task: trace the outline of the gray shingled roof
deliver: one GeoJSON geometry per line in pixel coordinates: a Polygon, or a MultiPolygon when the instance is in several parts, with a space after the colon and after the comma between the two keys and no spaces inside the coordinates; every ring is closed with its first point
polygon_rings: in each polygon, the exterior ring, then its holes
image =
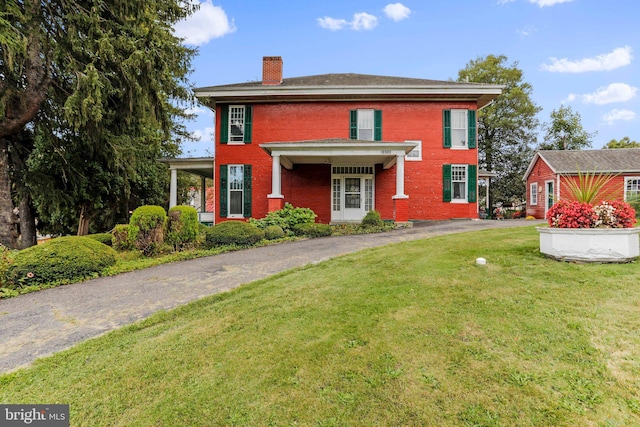
{"type": "Polygon", "coordinates": [[[557,173],[564,174],[569,174],[581,172],[610,172],[615,173],[640,172],[640,148],[630,148],[628,149],[575,150],[542,150],[538,152],[539,156],[557,173]]]}
{"type": "MultiPolygon", "coordinates": [[[[467,86],[471,83],[448,81],[434,80],[415,78],[397,77],[347,73],[342,74],[326,74],[300,77],[284,78],[281,84],[272,86],[281,87],[297,87],[340,86],[456,86],[463,85],[467,86]]],[[[205,91],[214,89],[264,87],[260,81],[197,88],[196,91],[205,91]]],[[[484,84],[476,84],[481,86],[484,84]]]]}

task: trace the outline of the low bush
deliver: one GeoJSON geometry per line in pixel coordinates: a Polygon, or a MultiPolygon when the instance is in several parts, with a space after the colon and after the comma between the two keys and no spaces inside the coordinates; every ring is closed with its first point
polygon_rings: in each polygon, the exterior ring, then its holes
{"type": "Polygon", "coordinates": [[[264,239],[265,232],[253,224],[241,221],[224,221],[212,227],[207,231],[206,240],[206,244],[207,248],[224,245],[228,245],[251,246],[264,239]]]}
{"type": "Polygon", "coordinates": [[[379,212],[375,210],[370,210],[365,216],[360,224],[364,228],[379,228],[384,226],[384,223],[381,217],[379,212]]]}
{"type": "Polygon", "coordinates": [[[105,233],[99,233],[87,235],[86,237],[93,239],[108,246],[112,246],[112,239],[113,237],[111,233],[107,232],[105,233]]]}
{"type": "Polygon", "coordinates": [[[166,212],[161,206],[146,205],[148,206],[141,206],[135,209],[130,219],[129,230],[129,239],[134,243],[136,248],[142,251],[145,256],[150,256],[156,254],[161,248],[164,241],[164,228],[166,220],[166,212]]]}
{"type": "Polygon", "coordinates": [[[255,219],[251,218],[249,221],[253,224],[262,229],[264,229],[270,225],[276,225],[280,227],[285,231],[292,230],[296,225],[306,223],[313,223],[317,216],[311,209],[307,208],[294,207],[287,202],[282,209],[270,212],[262,219],[255,219]]]}
{"type": "Polygon", "coordinates": [[[268,240],[273,240],[285,237],[285,233],[281,227],[276,225],[270,225],[265,228],[265,238],[268,240]]]}
{"type": "Polygon", "coordinates": [[[112,231],[112,242],[111,246],[117,250],[129,250],[134,248],[133,242],[129,238],[129,224],[117,224],[112,231]]]}
{"type": "Polygon", "coordinates": [[[305,223],[296,225],[293,230],[296,236],[312,237],[312,238],[328,236],[332,235],[332,230],[331,226],[327,224],[311,223],[305,223]]]}
{"type": "Polygon", "coordinates": [[[28,248],[17,253],[14,257],[5,274],[6,282],[10,288],[15,288],[33,285],[40,285],[55,282],[71,282],[95,276],[107,267],[114,265],[116,261],[116,253],[114,249],[88,237],[74,236],[67,236],[54,239],[39,245],[28,248]]]}
{"type": "Polygon", "coordinates": [[[182,250],[186,245],[194,243],[198,234],[198,214],[195,208],[191,206],[175,206],[169,210],[167,217],[167,225],[166,242],[173,246],[174,250],[182,250]]]}

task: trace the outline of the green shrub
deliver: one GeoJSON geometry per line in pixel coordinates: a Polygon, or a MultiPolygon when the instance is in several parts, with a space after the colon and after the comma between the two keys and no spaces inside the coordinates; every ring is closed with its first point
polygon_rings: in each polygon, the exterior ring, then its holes
{"type": "Polygon", "coordinates": [[[212,227],[207,231],[206,240],[207,247],[211,248],[215,246],[228,245],[251,246],[265,238],[265,232],[254,225],[243,221],[224,221],[212,227]]]}
{"type": "Polygon", "coordinates": [[[305,223],[296,225],[293,230],[296,236],[302,236],[315,238],[318,237],[331,236],[332,232],[331,226],[327,224],[311,223],[305,223]]]}
{"type": "Polygon", "coordinates": [[[129,250],[134,248],[133,241],[129,237],[129,224],[117,224],[112,231],[112,242],[111,246],[117,250],[129,250]]]}
{"type": "Polygon", "coordinates": [[[12,256],[12,251],[0,244],[0,288],[6,286],[6,282],[5,278],[6,276],[6,272],[13,261],[12,256]]]}
{"type": "Polygon", "coordinates": [[[88,237],[74,236],[67,236],[50,240],[40,245],[34,246],[18,252],[13,258],[13,262],[8,267],[6,273],[6,280],[9,286],[14,288],[31,285],[39,285],[58,281],[69,282],[75,281],[90,277],[94,277],[104,269],[116,263],[116,253],[114,249],[88,237]]]}
{"type": "Polygon", "coordinates": [[[249,222],[263,229],[270,225],[276,225],[281,227],[283,231],[292,230],[296,225],[306,223],[313,223],[317,216],[310,208],[304,208],[294,207],[287,202],[282,209],[270,212],[262,219],[255,219],[251,218],[249,222]]]}
{"type": "Polygon", "coordinates": [[[175,250],[180,250],[187,245],[195,242],[197,237],[199,224],[198,219],[198,214],[195,208],[190,206],[175,206],[168,211],[167,220],[167,227],[166,240],[168,244],[172,245],[175,250]]]}
{"type": "Polygon", "coordinates": [[[129,238],[134,244],[137,249],[142,251],[145,256],[150,256],[156,254],[159,250],[164,242],[164,228],[166,220],[166,212],[162,207],[158,206],[149,205],[139,207],[134,211],[130,219],[129,230],[129,238]]]}
{"type": "Polygon", "coordinates": [[[364,228],[379,228],[384,226],[384,223],[381,217],[379,212],[375,210],[370,210],[365,216],[360,224],[364,228]]]}
{"type": "Polygon", "coordinates": [[[112,246],[112,239],[113,237],[111,233],[107,232],[105,233],[101,233],[91,234],[86,236],[102,243],[108,246],[112,246]]]}
{"type": "Polygon", "coordinates": [[[265,238],[268,240],[273,240],[285,237],[285,233],[281,227],[276,225],[270,225],[265,228],[265,238]]]}

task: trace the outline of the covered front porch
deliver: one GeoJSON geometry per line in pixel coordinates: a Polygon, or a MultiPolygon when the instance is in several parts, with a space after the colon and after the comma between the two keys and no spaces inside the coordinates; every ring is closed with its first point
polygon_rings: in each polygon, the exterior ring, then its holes
{"type": "MultiPolygon", "coordinates": [[[[185,158],[161,159],[161,161],[169,166],[170,174],[170,187],[169,208],[176,206],[178,201],[178,171],[183,171],[196,176],[200,178],[200,185],[191,205],[195,207],[198,211],[198,221],[204,224],[212,225],[215,219],[214,212],[208,211],[207,204],[206,179],[214,179],[214,157],[202,157],[200,158],[185,158]]],[[[213,198],[216,198],[214,193],[213,198]]]]}
{"type": "Polygon", "coordinates": [[[284,205],[285,196],[282,190],[282,169],[292,170],[295,165],[330,165],[330,195],[325,202],[331,204],[331,223],[360,222],[369,210],[375,209],[376,191],[376,165],[381,165],[383,170],[391,169],[395,164],[395,192],[388,201],[393,204],[393,220],[398,223],[408,223],[408,197],[404,192],[405,176],[405,155],[417,146],[415,142],[389,142],[342,139],[325,139],[317,140],[263,143],[259,145],[272,157],[271,192],[268,196],[268,211],[280,210],[284,205]]]}

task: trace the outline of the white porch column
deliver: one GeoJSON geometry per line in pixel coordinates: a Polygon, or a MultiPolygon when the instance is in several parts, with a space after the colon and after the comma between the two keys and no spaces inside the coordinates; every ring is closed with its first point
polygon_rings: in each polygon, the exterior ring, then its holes
{"type": "Polygon", "coordinates": [[[206,179],[203,175],[201,178],[200,196],[201,204],[200,208],[200,212],[206,212],[206,179]]]}
{"type": "Polygon", "coordinates": [[[171,172],[170,179],[170,195],[169,208],[171,208],[177,205],[177,169],[171,169],[170,172],[171,172]]]}
{"type": "Polygon", "coordinates": [[[408,198],[408,196],[404,194],[404,182],[405,176],[404,172],[405,158],[404,154],[402,155],[398,155],[396,161],[396,193],[393,199],[402,198],[408,198]]]}
{"type": "Polygon", "coordinates": [[[281,193],[281,174],[280,155],[272,155],[272,193],[267,198],[283,198],[283,195],[281,193]]]}

